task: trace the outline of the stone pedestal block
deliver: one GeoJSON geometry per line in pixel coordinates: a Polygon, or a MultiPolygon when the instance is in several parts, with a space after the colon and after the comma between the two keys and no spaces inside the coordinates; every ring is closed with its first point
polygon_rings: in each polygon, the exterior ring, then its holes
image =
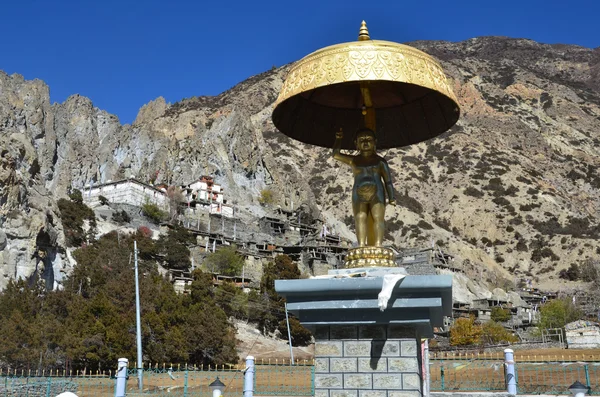
{"type": "Polygon", "coordinates": [[[322,397],[360,396],[371,397],[392,397],[392,392],[405,391],[417,397],[421,392],[421,362],[415,330],[405,329],[402,337],[389,338],[388,335],[397,336],[398,332],[393,325],[360,325],[346,326],[331,325],[329,326],[319,326],[319,331],[314,327],[309,327],[320,337],[316,339],[315,394],[322,397]],[[356,336],[352,339],[348,338],[341,340],[331,338],[341,334],[356,336]],[[331,348],[332,344],[336,346],[335,350],[331,348]]]}

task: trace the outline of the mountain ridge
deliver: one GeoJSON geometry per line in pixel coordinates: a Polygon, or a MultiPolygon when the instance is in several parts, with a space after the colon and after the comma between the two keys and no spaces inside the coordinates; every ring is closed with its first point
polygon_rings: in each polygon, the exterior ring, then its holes
{"type": "MultiPolygon", "coordinates": [[[[383,151],[391,166],[400,205],[387,211],[387,241],[401,247],[416,246],[438,242],[468,269],[485,269],[491,285],[502,279],[538,278],[539,286],[568,287],[557,275],[571,264],[599,259],[598,233],[600,198],[600,50],[576,46],[540,44],[530,40],[484,37],[455,43],[418,41],[410,44],[440,59],[460,102],[462,117],[449,133],[421,144],[383,151]]],[[[302,202],[344,237],[353,238],[349,209],[350,173],[335,163],[326,149],[313,148],[291,140],[276,130],[269,116],[290,64],[255,75],[215,97],[193,97],[170,104],[160,97],[142,107],[134,123],[121,125],[117,117],[94,107],[89,99],[75,94],[62,103],[50,104],[48,87],[42,82],[0,72],[0,141],[2,149],[0,211],[5,237],[0,236],[0,265],[4,273],[0,288],[12,277],[29,277],[42,268],[52,267],[54,275],[68,273],[70,265],[56,202],[70,188],[132,176],[145,181],[158,172],[157,182],[186,184],[205,174],[214,176],[249,220],[270,212],[257,201],[262,190],[272,190],[275,204],[287,209],[302,202]]]]}

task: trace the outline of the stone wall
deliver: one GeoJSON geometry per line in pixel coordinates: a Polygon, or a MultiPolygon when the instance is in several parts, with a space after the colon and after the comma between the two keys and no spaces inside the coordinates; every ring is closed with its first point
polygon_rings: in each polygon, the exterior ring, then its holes
{"type": "Polygon", "coordinates": [[[600,330],[598,327],[590,326],[588,327],[571,330],[566,330],[566,335],[567,343],[569,348],[578,349],[592,349],[600,347],[600,330]]]}
{"type": "Polygon", "coordinates": [[[421,397],[421,356],[414,330],[405,326],[395,325],[330,325],[311,327],[315,338],[315,397],[421,397]]]}

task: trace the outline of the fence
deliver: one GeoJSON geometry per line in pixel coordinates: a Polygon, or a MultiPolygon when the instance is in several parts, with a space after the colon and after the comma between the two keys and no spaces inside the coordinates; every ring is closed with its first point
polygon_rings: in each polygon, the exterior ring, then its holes
{"type": "MultiPolygon", "coordinates": [[[[583,361],[570,357],[561,359],[557,356],[530,356],[517,356],[515,367],[518,394],[570,394],[567,388],[577,380],[588,387],[591,395],[600,395],[600,361],[595,356],[592,360],[588,357],[583,361]]],[[[431,391],[506,391],[504,359],[501,354],[467,354],[455,356],[443,355],[430,357],[431,391]]]]}
{"type": "MultiPolygon", "coordinates": [[[[244,372],[238,367],[224,368],[226,367],[176,368],[163,366],[143,370],[143,392],[137,387],[137,369],[130,370],[127,385],[127,396],[180,397],[211,397],[212,393],[208,385],[218,377],[225,386],[224,395],[243,395],[244,372]]],[[[69,391],[81,396],[90,397],[113,397],[115,393],[115,372],[89,374],[60,372],[41,373],[31,372],[12,373],[1,373],[0,397],[53,397],[62,392],[69,391]]],[[[272,364],[259,364],[255,366],[254,394],[258,396],[314,396],[314,368],[312,364],[272,364]]]]}
{"type": "MultiPolygon", "coordinates": [[[[143,373],[144,385],[143,392],[138,390],[136,369],[129,371],[129,379],[127,383],[127,396],[210,397],[212,393],[208,385],[218,377],[225,385],[224,395],[242,395],[244,378],[242,369],[238,367],[171,368],[164,366],[144,369],[143,373]]],[[[568,387],[577,380],[589,387],[591,395],[600,395],[600,361],[568,359],[558,360],[557,356],[551,357],[517,356],[516,371],[518,394],[569,394],[568,387]]],[[[445,355],[441,356],[432,355],[430,362],[431,391],[506,391],[504,360],[502,354],[490,355],[467,354],[460,356],[445,355]]],[[[70,391],[84,397],[113,397],[115,392],[115,373],[77,374],[63,372],[37,373],[1,373],[0,397],[53,397],[64,391],[70,391]]],[[[288,363],[266,364],[255,365],[254,392],[255,396],[314,396],[314,366],[310,363],[292,365],[288,363]]]]}

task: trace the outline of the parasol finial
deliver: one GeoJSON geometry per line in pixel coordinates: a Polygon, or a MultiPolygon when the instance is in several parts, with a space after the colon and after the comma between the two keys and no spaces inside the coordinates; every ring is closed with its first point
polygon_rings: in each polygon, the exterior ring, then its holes
{"type": "Polygon", "coordinates": [[[366,23],[363,19],[359,32],[358,41],[363,41],[370,40],[370,36],[366,25],[366,23]]]}

